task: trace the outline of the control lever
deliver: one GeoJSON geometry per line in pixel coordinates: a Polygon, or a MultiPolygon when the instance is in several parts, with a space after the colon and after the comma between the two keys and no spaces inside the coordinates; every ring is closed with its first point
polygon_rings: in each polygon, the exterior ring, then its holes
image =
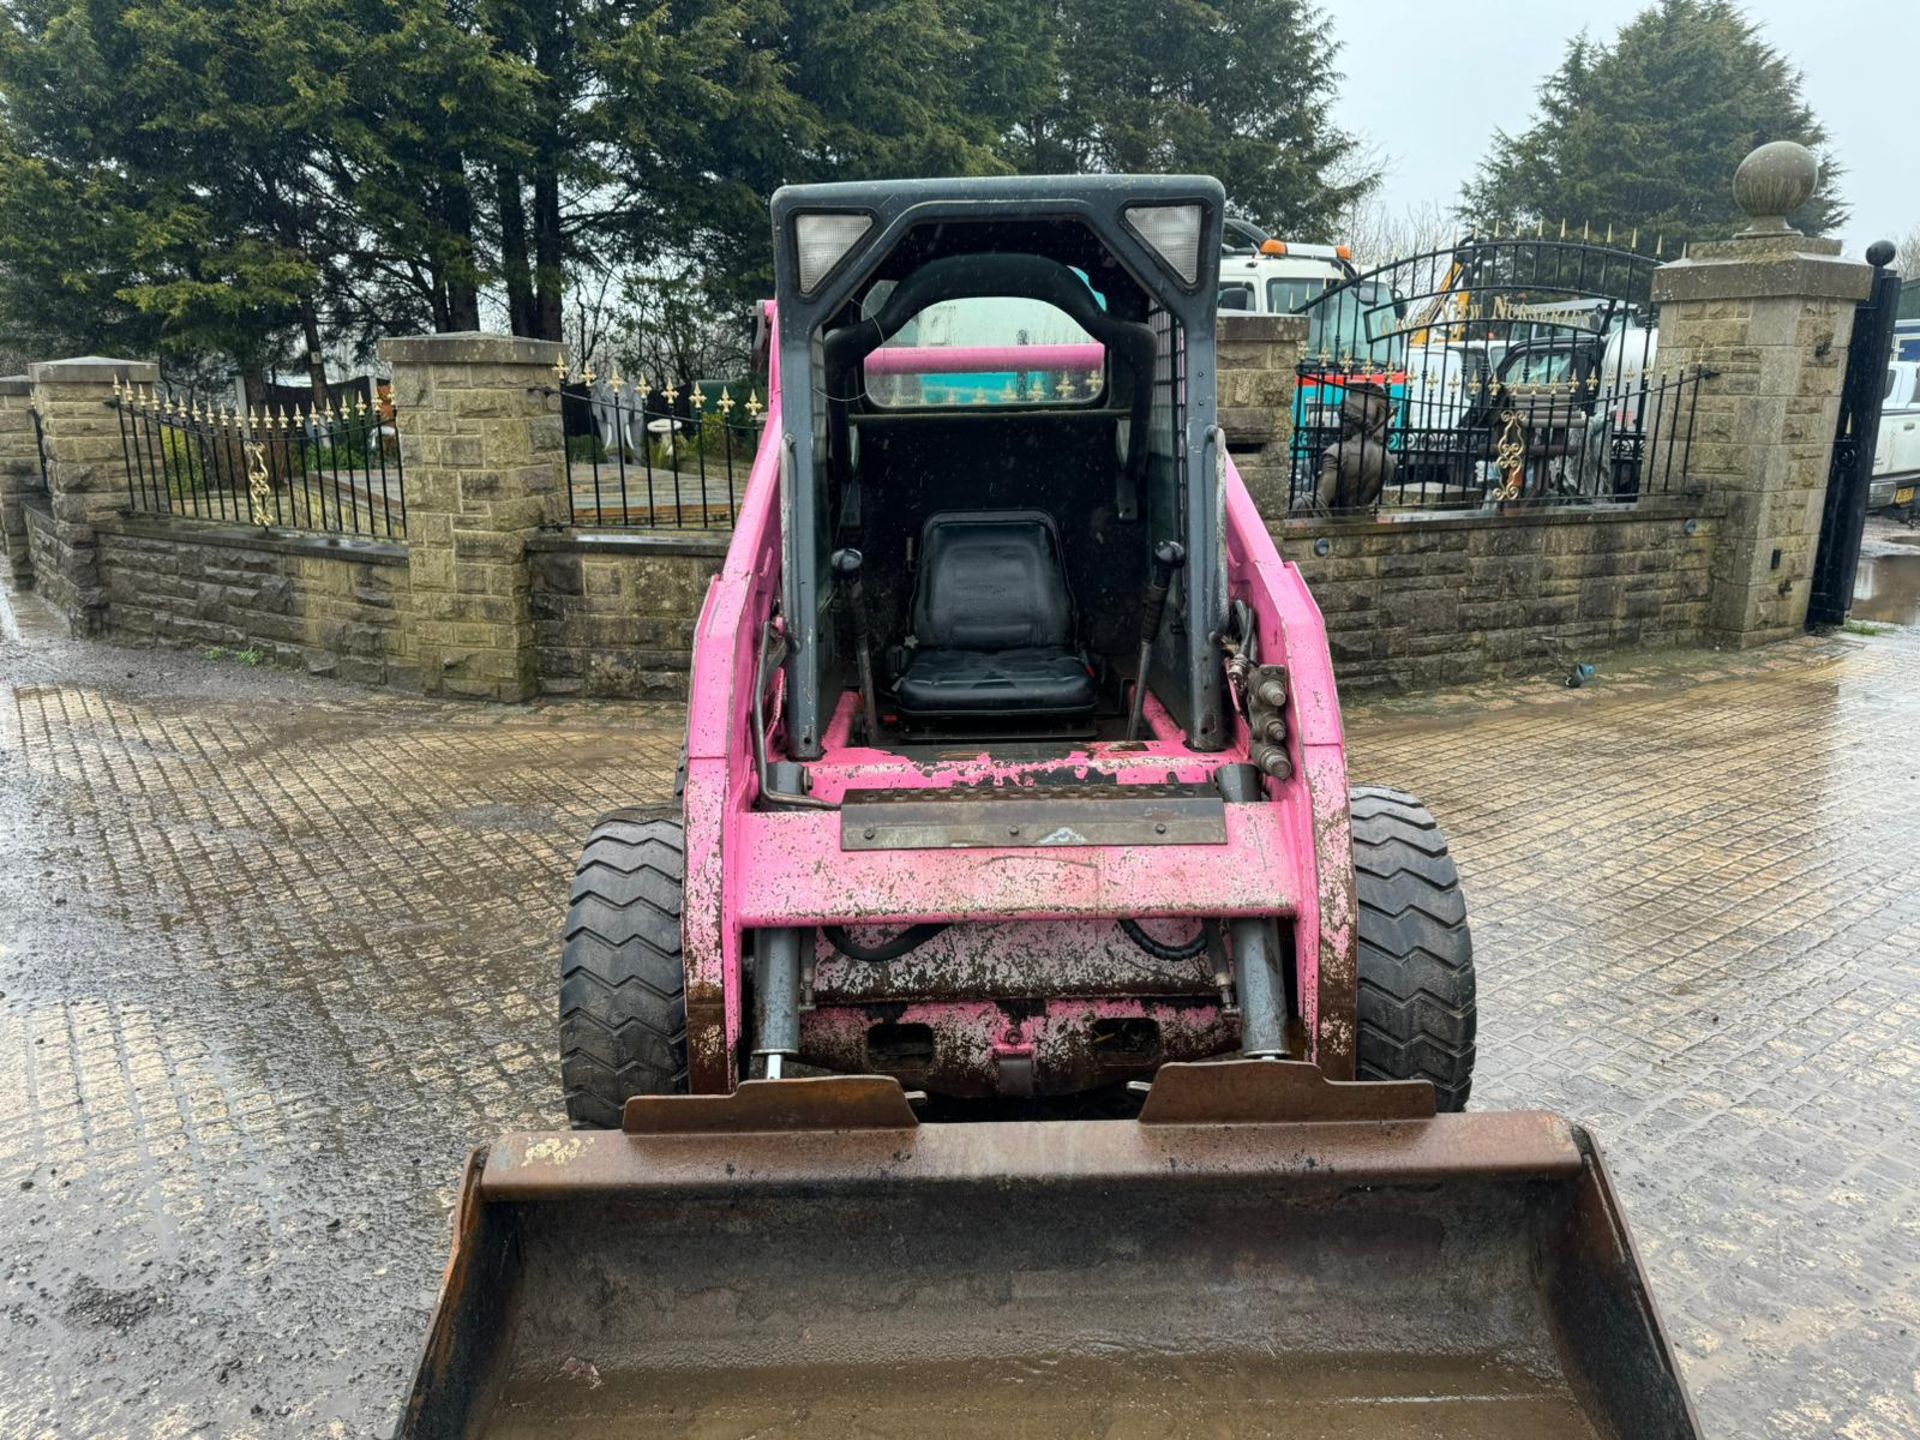
{"type": "Polygon", "coordinates": [[[1160,629],[1174,572],[1182,568],[1186,558],[1185,547],[1176,541],[1166,540],[1155,546],[1149,583],[1143,597],[1137,673],[1126,735],[1128,742],[1136,739],[1142,722],[1152,650],[1160,629]]]}
{"type": "Polygon", "coordinates": [[[858,549],[849,547],[835,550],[828,560],[837,583],[843,590],[852,619],[868,745],[878,744],[880,735],[877,714],[877,699],[874,688],[868,628],[861,575],[863,556],[858,549]]]}

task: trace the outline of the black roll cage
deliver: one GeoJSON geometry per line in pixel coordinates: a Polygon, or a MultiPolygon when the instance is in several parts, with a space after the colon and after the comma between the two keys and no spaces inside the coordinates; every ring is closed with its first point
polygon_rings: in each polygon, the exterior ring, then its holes
{"type": "Polygon", "coordinates": [[[772,198],[781,390],[783,610],[792,647],[787,658],[787,732],[796,759],[818,759],[832,696],[824,692],[841,667],[828,608],[834,599],[826,564],[832,513],[818,430],[834,428],[832,398],[848,394],[847,380],[863,360],[916,313],[937,300],[977,295],[1023,295],[1055,304],[1136,372],[1121,485],[1137,480],[1147,461],[1146,431],[1157,342],[1149,325],[1107,314],[1059,256],[1038,256],[1029,237],[1047,227],[1076,223],[1179,328],[1184,344],[1178,489],[1184,501],[1166,534],[1143,535],[1142,545],[1177,538],[1189,554],[1154,663],[1155,687],[1197,751],[1221,750],[1229,737],[1215,635],[1225,608],[1223,498],[1215,478],[1224,443],[1216,424],[1215,319],[1224,195],[1218,180],[1194,176],[1070,176],[924,180],[783,187],[772,198]],[[870,225],[809,293],[800,284],[794,221],[813,212],[866,216],[870,225]],[[1192,283],[1176,273],[1127,217],[1129,208],[1197,204],[1202,218],[1192,283]],[[908,274],[875,315],[828,329],[912,233],[933,226],[948,251],[926,259],[908,274]]]}

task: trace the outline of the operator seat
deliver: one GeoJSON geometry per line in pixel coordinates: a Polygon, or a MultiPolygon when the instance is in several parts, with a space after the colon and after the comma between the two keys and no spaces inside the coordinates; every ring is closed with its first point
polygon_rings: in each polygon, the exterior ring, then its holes
{"type": "Polygon", "coordinates": [[[1056,718],[1086,715],[1096,705],[1095,685],[1086,656],[1074,643],[1074,618],[1055,521],[1043,510],[944,511],[930,516],[923,527],[907,654],[893,685],[899,711],[908,717],[956,720],[1011,717],[1056,718]]]}

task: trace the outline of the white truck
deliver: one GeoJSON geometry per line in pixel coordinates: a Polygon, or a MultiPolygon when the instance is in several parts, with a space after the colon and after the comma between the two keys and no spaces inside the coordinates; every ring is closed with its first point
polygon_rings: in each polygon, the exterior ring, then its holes
{"type": "Polygon", "coordinates": [[[1920,361],[1899,360],[1890,362],[1871,475],[1869,505],[1871,509],[1912,507],[1920,490],[1920,361]]]}

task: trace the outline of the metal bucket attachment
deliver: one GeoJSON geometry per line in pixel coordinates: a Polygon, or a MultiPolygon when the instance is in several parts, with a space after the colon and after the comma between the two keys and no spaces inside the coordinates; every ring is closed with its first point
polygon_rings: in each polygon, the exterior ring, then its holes
{"type": "Polygon", "coordinates": [[[1699,1433],[1598,1155],[1584,1134],[1554,1115],[1526,1112],[1434,1116],[1429,1086],[1327,1083],[1310,1065],[1242,1061],[1163,1068],[1138,1120],[917,1125],[896,1082],[876,1077],[747,1082],[732,1096],[630,1101],[625,1131],[509,1135],[477,1155],[465,1179],[450,1269],[400,1434],[408,1440],[598,1440],[618,1436],[1075,1436],[1526,1437],[1667,1440],[1699,1433]]]}

